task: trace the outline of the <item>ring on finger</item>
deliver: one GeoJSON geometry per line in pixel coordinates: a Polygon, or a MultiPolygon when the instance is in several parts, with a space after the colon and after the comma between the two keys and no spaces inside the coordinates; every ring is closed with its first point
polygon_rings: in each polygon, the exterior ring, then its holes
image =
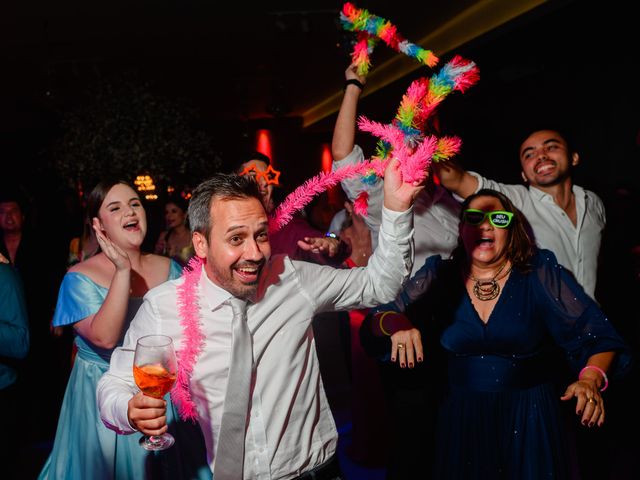
{"type": "Polygon", "coordinates": [[[589,397],[587,401],[589,402],[587,403],[593,403],[595,405],[599,404],[598,403],[593,397],[589,397]]]}
{"type": "Polygon", "coordinates": [[[403,349],[405,346],[405,344],[403,343],[398,343],[397,348],[399,349],[403,349]]]}

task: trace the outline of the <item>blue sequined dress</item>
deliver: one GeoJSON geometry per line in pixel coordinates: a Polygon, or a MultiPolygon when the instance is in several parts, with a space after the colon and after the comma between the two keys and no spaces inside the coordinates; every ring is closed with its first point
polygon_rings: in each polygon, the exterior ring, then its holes
{"type": "MultiPolygon", "coordinates": [[[[172,402],[167,402],[167,419],[169,430],[177,440],[174,446],[162,452],[147,452],[138,443],[141,434],[121,435],[105,427],[100,418],[96,400],[96,387],[99,379],[108,369],[112,351],[96,347],[76,334],[77,353],[67,386],[60,414],[53,448],[38,478],[51,480],[108,479],[211,479],[211,473],[207,463],[203,437],[198,426],[180,421],[172,402]]],[[[96,284],[85,275],[75,272],[67,272],[61,285],[53,325],[60,326],[72,324],[97,312],[105,299],[108,289],[96,284]]],[[[142,298],[130,298],[126,322],[126,326],[130,322],[142,303],[142,298]]],[[[178,278],[182,272],[182,268],[172,260],[168,279],[178,278]]],[[[38,392],[46,402],[45,392],[38,392]]]]}
{"type": "MultiPolygon", "coordinates": [[[[610,372],[610,379],[625,372],[630,362],[630,350],[598,307],[566,269],[558,264],[553,252],[541,250],[535,255],[530,272],[512,271],[487,322],[480,319],[461,279],[460,269],[453,260],[442,260],[440,256],[430,257],[407,285],[397,301],[377,309],[403,311],[413,303],[429,297],[423,312],[424,320],[439,323],[440,341],[447,364],[447,378],[440,409],[435,439],[436,449],[434,479],[506,479],[529,480],[569,478],[573,471],[566,427],[567,419],[577,425],[580,420],[574,415],[565,415],[559,398],[568,384],[574,381],[579,370],[591,355],[606,351],[619,352],[610,372]]],[[[575,400],[571,400],[571,407],[575,409],[575,400]]]]}

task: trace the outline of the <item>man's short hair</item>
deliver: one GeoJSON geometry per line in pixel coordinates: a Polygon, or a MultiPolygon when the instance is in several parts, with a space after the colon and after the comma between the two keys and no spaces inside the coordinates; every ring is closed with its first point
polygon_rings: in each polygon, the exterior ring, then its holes
{"type": "Polygon", "coordinates": [[[518,136],[518,142],[516,148],[519,155],[519,150],[526,139],[530,137],[533,133],[546,130],[556,132],[566,143],[569,154],[575,153],[577,151],[574,136],[572,130],[565,125],[561,125],[545,123],[540,123],[536,124],[531,124],[526,127],[526,129],[522,129],[518,136]]]}
{"type": "Polygon", "coordinates": [[[13,202],[17,203],[19,207],[23,214],[26,214],[29,206],[29,201],[28,203],[27,197],[21,189],[17,186],[12,184],[8,184],[3,182],[0,186],[0,203],[4,203],[13,202]]]}
{"type": "Polygon", "coordinates": [[[240,173],[241,167],[245,163],[256,160],[264,162],[268,165],[272,164],[270,157],[258,151],[254,151],[254,152],[242,157],[235,162],[230,173],[240,173]]]}
{"type": "Polygon", "coordinates": [[[199,184],[192,193],[192,196],[189,202],[188,213],[191,231],[203,234],[208,241],[212,225],[210,212],[213,200],[222,200],[245,199],[255,198],[262,206],[262,197],[258,185],[251,176],[241,176],[234,174],[218,173],[199,184]]]}

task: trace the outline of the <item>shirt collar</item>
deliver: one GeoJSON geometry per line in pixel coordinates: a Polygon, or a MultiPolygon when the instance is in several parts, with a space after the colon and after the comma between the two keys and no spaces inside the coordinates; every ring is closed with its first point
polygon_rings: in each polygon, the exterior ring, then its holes
{"type": "Polygon", "coordinates": [[[209,279],[203,264],[202,269],[200,284],[204,298],[207,303],[209,310],[213,311],[219,308],[224,303],[232,298],[232,294],[215,284],[209,279]]]}
{"type": "MultiPolygon", "coordinates": [[[[533,186],[529,186],[529,189],[534,198],[541,199],[547,199],[553,202],[553,196],[533,186]]],[[[586,193],[584,189],[576,184],[572,184],[572,193],[575,195],[576,199],[582,198],[586,198],[586,193]]]]}

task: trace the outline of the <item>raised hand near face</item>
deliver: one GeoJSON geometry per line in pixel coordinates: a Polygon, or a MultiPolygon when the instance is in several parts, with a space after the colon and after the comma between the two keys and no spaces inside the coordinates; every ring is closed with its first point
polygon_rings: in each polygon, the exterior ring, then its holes
{"type": "Polygon", "coordinates": [[[92,225],[98,242],[102,251],[105,255],[115,266],[117,270],[131,270],[131,264],[128,254],[109,239],[101,228],[99,218],[93,218],[92,225]]]}

